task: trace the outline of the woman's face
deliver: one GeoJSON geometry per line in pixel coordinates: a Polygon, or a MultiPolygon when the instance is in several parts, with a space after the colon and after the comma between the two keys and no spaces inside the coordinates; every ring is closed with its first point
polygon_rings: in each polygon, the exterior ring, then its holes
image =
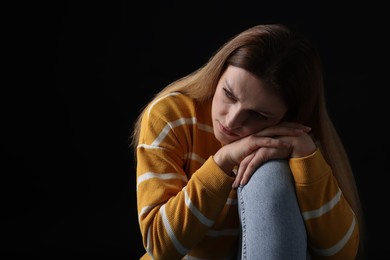
{"type": "Polygon", "coordinates": [[[270,126],[274,125],[280,122],[286,113],[287,108],[282,98],[269,88],[258,78],[246,70],[233,66],[229,66],[222,75],[218,83],[212,102],[212,117],[214,133],[216,137],[221,143],[226,144],[252,134],[270,126]]]}

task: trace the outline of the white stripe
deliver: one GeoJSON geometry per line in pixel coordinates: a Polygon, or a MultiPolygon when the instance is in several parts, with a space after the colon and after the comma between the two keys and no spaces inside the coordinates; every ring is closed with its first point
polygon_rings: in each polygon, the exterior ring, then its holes
{"type": "Polygon", "coordinates": [[[165,150],[165,148],[157,146],[145,144],[139,144],[137,147],[137,149],[141,148],[150,149],[158,149],[165,150]]]}
{"type": "Polygon", "coordinates": [[[355,219],[355,215],[353,215],[353,220],[351,225],[347,232],[341,240],[333,246],[327,249],[320,249],[312,247],[313,251],[319,255],[326,256],[331,256],[339,252],[347,243],[351,237],[355,228],[356,223],[355,219]]]}
{"type": "Polygon", "coordinates": [[[140,221],[141,217],[145,214],[149,212],[152,208],[153,208],[158,204],[153,204],[155,205],[151,205],[143,207],[140,212],[139,215],[138,219],[140,223],[140,221]]]}
{"type": "Polygon", "coordinates": [[[172,129],[179,126],[187,124],[191,125],[192,124],[196,124],[197,121],[195,117],[191,117],[193,118],[181,118],[171,122],[168,122],[167,124],[160,133],[158,137],[153,141],[151,145],[153,146],[157,146],[163,141],[170,131],[172,129]]]}
{"type": "Polygon", "coordinates": [[[152,259],[154,259],[154,257],[152,253],[150,241],[151,233],[151,227],[148,228],[147,237],[147,244],[146,249],[147,253],[151,256],[152,259]]]}
{"type": "Polygon", "coordinates": [[[214,128],[210,126],[205,124],[198,123],[198,128],[201,130],[212,133],[212,134],[214,133],[213,129],[214,128]]]}
{"type": "Polygon", "coordinates": [[[171,126],[168,122],[167,124],[160,133],[158,137],[155,139],[151,145],[154,146],[158,146],[167,135],[170,131],[171,130],[171,126]]]}
{"type": "Polygon", "coordinates": [[[181,180],[185,182],[188,182],[187,176],[178,174],[176,173],[159,173],[147,172],[149,173],[145,173],[137,178],[137,189],[138,191],[138,186],[143,182],[153,178],[157,178],[162,180],[173,179],[177,179],[181,180]]]}
{"type": "Polygon", "coordinates": [[[163,222],[165,229],[167,232],[173,244],[179,253],[180,254],[185,255],[189,250],[182,245],[178,240],[175,235],[170,224],[165,211],[165,206],[164,204],[161,208],[160,206],[160,212],[163,222]]]}
{"type": "Polygon", "coordinates": [[[174,96],[180,94],[179,92],[174,92],[170,93],[166,95],[159,98],[153,102],[150,106],[148,110],[148,117],[149,117],[151,109],[161,100],[165,98],[170,96],[174,96]]]}
{"type": "Polygon", "coordinates": [[[303,212],[302,215],[305,221],[313,218],[317,218],[328,212],[340,201],[341,197],[341,190],[339,189],[337,193],[329,202],[325,204],[320,208],[316,210],[308,211],[303,212]]]}
{"type": "Polygon", "coordinates": [[[233,229],[215,230],[210,230],[212,229],[208,230],[207,235],[213,237],[229,236],[238,235],[239,233],[239,229],[233,229]]]}
{"type": "Polygon", "coordinates": [[[202,164],[206,161],[205,159],[198,155],[194,153],[188,153],[184,155],[184,158],[185,160],[190,159],[201,163],[202,164]]]}
{"type": "Polygon", "coordinates": [[[185,196],[185,203],[186,205],[199,221],[203,224],[209,227],[211,227],[214,223],[214,221],[209,219],[200,212],[192,202],[189,197],[187,191],[185,187],[183,189],[185,196]]]}

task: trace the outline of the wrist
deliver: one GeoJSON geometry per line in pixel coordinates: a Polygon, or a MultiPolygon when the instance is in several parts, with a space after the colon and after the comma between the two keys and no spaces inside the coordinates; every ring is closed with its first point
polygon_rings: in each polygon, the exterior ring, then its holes
{"type": "Polygon", "coordinates": [[[230,160],[224,155],[223,151],[219,150],[213,156],[213,158],[215,162],[226,174],[230,176],[232,173],[233,168],[235,164],[230,162],[230,160]]]}

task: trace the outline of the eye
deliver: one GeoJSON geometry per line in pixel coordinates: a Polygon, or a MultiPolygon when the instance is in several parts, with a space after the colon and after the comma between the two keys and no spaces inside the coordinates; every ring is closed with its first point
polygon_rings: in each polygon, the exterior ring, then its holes
{"type": "Polygon", "coordinates": [[[234,101],[235,99],[235,97],[233,95],[228,89],[224,88],[223,89],[224,93],[227,98],[234,101]]]}
{"type": "Polygon", "coordinates": [[[252,111],[252,113],[254,116],[255,117],[258,119],[262,120],[266,120],[269,118],[264,115],[255,111],[252,111]]]}

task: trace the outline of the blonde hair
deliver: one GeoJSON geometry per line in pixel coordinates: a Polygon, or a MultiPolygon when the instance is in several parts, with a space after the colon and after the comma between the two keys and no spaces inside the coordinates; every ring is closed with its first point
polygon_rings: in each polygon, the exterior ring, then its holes
{"type": "MultiPolygon", "coordinates": [[[[200,103],[212,99],[219,79],[228,65],[236,66],[249,71],[260,78],[283,97],[287,105],[288,109],[285,119],[295,121],[312,127],[312,131],[326,160],[330,165],[342,191],[357,216],[360,230],[360,244],[363,240],[364,223],[362,209],[356,184],[348,156],[344,147],[328,113],[324,93],[322,64],[318,52],[305,37],[281,24],[270,24],[268,25],[258,25],[245,30],[228,41],[199,69],[171,83],[154,96],[153,100],[172,92],[180,92],[191,97],[200,103]]],[[[143,109],[136,120],[131,138],[132,146],[135,152],[138,145],[140,126],[145,109],[143,109]]],[[[364,249],[361,244],[360,250],[364,249]]]]}

